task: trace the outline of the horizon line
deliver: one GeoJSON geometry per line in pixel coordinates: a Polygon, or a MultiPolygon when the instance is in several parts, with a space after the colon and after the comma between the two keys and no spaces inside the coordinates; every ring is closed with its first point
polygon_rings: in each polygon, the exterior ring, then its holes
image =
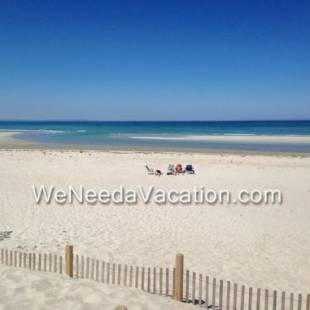
{"type": "Polygon", "coordinates": [[[220,120],[115,120],[108,120],[88,119],[0,119],[0,122],[151,122],[187,122],[267,122],[300,121],[310,121],[310,117],[309,119],[243,119],[237,120],[239,119],[224,120],[218,119],[220,120]]]}

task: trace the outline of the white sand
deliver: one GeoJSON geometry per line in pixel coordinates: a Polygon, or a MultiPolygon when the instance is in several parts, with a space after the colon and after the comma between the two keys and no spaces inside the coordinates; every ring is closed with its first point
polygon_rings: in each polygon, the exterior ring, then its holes
{"type": "Polygon", "coordinates": [[[8,268],[0,266],[0,309],[38,309],[65,310],[70,309],[83,310],[87,309],[96,310],[114,310],[117,305],[124,304],[131,310],[172,310],[177,309],[184,310],[197,309],[197,307],[186,304],[181,304],[174,301],[170,298],[163,297],[142,292],[138,290],[134,289],[111,286],[87,280],[71,280],[64,276],[39,272],[30,272],[26,270],[8,268]]]}
{"type": "MultiPolygon", "coordinates": [[[[272,156],[163,153],[132,153],[83,151],[20,151],[1,150],[0,155],[0,231],[13,230],[11,237],[0,242],[0,246],[15,249],[62,253],[67,242],[73,243],[77,252],[109,261],[144,266],[173,266],[175,254],[181,251],[185,256],[185,266],[191,270],[243,284],[266,288],[309,293],[310,265],[310,232],[309,228],[310,210],[310,158],[272,156]],[[283,206],[158,206],[154,205],[122,206],[55,206],[35,206],[31,188],[34,183],[62,187],[83,185],[89,188],[100,188],[115,189],[122,185],[129,187],[154,185],[161,188],[183,189],[201,185],[216,189],[229,189],[236,192],[242,189],[260,189],[277,188],[283,191],[284,201],[283,206]],[[144,163],[165,170],[168,163],[193,163],[198,173],[194,176],[149,176],[145,173],[144,163]]],[[[116,288],[106,288],[96,284],[89,284],[95,291],[110,290],[117,300],[123,294],[139,294],[116,288]]],[[[14,292],[14,284],[6,275],[1,287],[8,291],[4,296],[10,296],[10,286],[14,292]]],[[[23,289],[32,295],[32,280],[23,289]]],[[[46,275],[29,275],[29,279],[37,279],[46,275]]],[[[93,298],[103,302],[101,296],[93,298]]],[[[47,278],[43,281],[59,281],[47,278]]],[[[78,292],[78,284],[73,284],[78,292]]]]}
{"type": "Polygon", "coordinates": [[[175,136],[154,136],[156,135],[150,136],[138,136],[134,135],[129,137],[132,139],[136,139],[159,140],[169,140],[192,141],[199,141],[222,142],[257,143],[270,143],[301,144],[310,144],[310,136],[284,135],[275,135],[271,136],[265,135],[257,136],[259,135],[197,135],[175,136]]]}

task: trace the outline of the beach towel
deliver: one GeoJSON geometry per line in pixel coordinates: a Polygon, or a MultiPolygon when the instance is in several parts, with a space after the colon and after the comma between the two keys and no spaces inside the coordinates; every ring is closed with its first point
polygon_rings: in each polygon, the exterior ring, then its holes
{"type": "Polygon", "coordinates": [[[177,164],[175,168],[176,173],[181,174],[179,173],[184,173],[183,169],[182,164],[177,164]]]}
{"type": "Polygon", "coordinates": [[[185,172],[189,174],[195,174],[195,172],[193,166],[191,164],[187,164],[189,165],[186,165],[185,172]]]}

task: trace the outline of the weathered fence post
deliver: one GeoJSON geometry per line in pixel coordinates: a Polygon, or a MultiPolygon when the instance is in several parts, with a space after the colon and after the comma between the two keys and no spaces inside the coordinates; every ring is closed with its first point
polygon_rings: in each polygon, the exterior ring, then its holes
{"type": "Polygon", "coordinates": [[[114,309],[117,310],[128,310],[127,306],[123,305],[119,305],[114,309]]]}
{"type": "Polygon", "coordinates": [[[66,245],[65,250],[65,271],[68,276],[72,278],[73,276],[73,246],[71,245],[66,245]]]}
{"type": "Polygon", "coordinates": [[[175,299],[178,301],[183,301],[183,282],[184,264],[184,255],[182,254],[177,254],[176,256],[176,260],[175,279],[175,299]]]}

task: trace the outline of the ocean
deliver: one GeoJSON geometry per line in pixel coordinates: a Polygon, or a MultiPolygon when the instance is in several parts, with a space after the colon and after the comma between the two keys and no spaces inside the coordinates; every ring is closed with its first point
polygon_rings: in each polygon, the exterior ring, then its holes
{"type": "Polygon", "coordinates": [[[254,138],[252,142],[250,137],[310,137],[310,121],[187,121],[173,122],[169,121],[155,122],[132,122],[126,121],[122,122],[90,121],[0,121],[0,132],[18,132],[16,138],[24,140],[62,146],[66,145],[102,148],[124,149],[185,150],[233,150],[279,152],[293,152],[310,153],[310,142],[303,142],[293,143],[283,140],[277,142],[254,138]],[[241,137],[241,139],[230,139],[230,137],[241,137]],[[225,139],[216,139],[219,137],[225,137],[225,139]]]}

